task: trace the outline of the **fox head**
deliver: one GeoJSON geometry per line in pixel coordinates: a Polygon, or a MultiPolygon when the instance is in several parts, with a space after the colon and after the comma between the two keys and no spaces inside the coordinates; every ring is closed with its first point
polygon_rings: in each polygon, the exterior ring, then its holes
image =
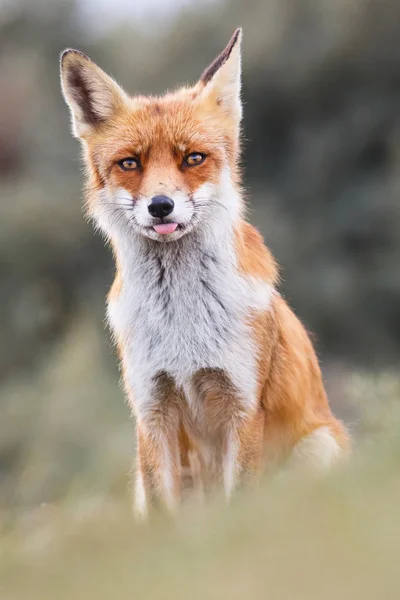
{"type": "Polygon", "coordinates": [[[111,239],[122,230],[129,235],[141,235],[159,242],[171,242],[199,228],[207,229],[212,223],[231,222],[240,216],[242,205],[237,189],[239,182],[238,168],[240,125],[242,112],[240,96],[241,60],[240,52],[241,30],[237,29],[223,52],[213,61],[193,87],[186,87],[160,97],[130,96],[112,79],[85,55],[76,50],[66,49],[61,56],[61,80],[64,97],[70,109],[73,135],[82,141],[88,177],[87,190],[88,213],[111,239]]]}

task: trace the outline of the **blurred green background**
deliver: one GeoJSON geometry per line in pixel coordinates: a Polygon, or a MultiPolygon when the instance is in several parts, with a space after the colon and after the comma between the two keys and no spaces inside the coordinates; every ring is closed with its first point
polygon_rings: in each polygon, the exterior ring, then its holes
{"type": "Polygon", "coordinates": [[[70,136],[68,112],[59,89],[58,55],[66,47],[76,47],[89,55],[130,93],[155,93],[198,78],[208,63],[223,49],[237,25],[243,25],[244,178],[249,197],[251,221],[259,227],[282,267],[282,292],[314,335],[334,409],[347,422],[360,444],[383,446],[383,440],[397,438],[400,389],[398,370],[400,351],[400,2],[395,0],[208,0],[199,4],[181,0],[97,0],[0,0],[0,530],[16,517],[45,504],[99,505],[108,498],[126,497],[134,444],[132,423],[118,381],[117,362],[104,321],[104,299],[113,278],[111,254],[83,218],[81,210],[82,182],[79,144],[70,136]]]}

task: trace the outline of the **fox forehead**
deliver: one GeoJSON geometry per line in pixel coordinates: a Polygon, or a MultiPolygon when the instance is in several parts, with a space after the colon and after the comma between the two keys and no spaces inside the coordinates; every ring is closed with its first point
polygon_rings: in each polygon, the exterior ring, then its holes
{"type": "Polygon", "coordinates": [[[189,94],[185,91],[163,97],[136,97],[130,98],[130,103],[120,114],[106,123],[88,142],[91,147],[103,146],[108,154],[126,156],[130,153],[137,154],[145,154],[152,150],[164,148],[183,154],[195,151],[221,152],[226,142],[226,134],[219,120],[193,94],[189,94]]]}

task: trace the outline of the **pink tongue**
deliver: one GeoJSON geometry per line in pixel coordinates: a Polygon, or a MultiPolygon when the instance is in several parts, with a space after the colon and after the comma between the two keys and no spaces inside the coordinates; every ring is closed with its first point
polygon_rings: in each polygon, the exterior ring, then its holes
{"type": "Polygon", "coordinates": [[[154,230],[159,234],[169,234],[173,233],[176,229],[178,225],[177,223],[173,222],[169,223],[167,223],[155,225],[153,225],[154,230]]]}

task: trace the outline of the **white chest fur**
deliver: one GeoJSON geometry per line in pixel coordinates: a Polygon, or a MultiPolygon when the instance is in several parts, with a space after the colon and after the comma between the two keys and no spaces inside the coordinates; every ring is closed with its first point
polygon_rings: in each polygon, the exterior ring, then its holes
{"type": "Polygon", "coordinates": [[[123,339],[123,361],[127,382],[132,390],[136,408],[139,412],[152,404],[151,394],[154,377],[162,371],[173,377],[177,385],[185,391],[189,404],[197,400],[191,396],[190,378],[201,368],[216,368],[224,370],[238,390],[246,404],[255,402],[257,351],[248,321],[251,312],[268,309],[273,289],[269,285],[253,277],[244,276],[238,272],[231,236],[216,242],[194,233],[175,242],[160,243],[145,239],[135,239],[130,248],[120,255],[123,285],[119,297],[108,304],[108,314],[110,323],[117,336],[123,339]]]}

